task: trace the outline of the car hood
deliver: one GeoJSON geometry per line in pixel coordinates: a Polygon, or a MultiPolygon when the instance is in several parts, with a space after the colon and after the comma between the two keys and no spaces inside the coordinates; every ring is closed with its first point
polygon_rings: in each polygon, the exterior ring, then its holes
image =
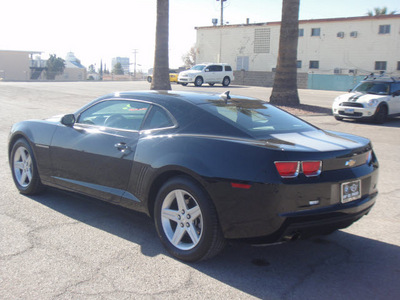
{"type": "Polygon", "coordinates": [[[199,70],[186,70],[188,71],[183,71],[178,74],[180,75],[194,75],[199,74],[202,72],[199,70]]]}
{"type": "Polygon", "coordinates": [[[335,100],[337,102],[353,102],[364,103],[368,103],[369,100],[374,99],[380,99],[388,97],[388,95],[384,95],[372,94],[357,92],[352,92],[354,93],[349,93],[342,95],[338,96],[335,100]]]}

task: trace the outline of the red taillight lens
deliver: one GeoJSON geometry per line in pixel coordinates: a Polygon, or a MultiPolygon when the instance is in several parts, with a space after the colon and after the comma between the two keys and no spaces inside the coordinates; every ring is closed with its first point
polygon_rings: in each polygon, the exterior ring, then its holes
{"type": "Polygon", "coordinates": [[[299,162],[275,162],[275,165],[278,172],[282,178],[292,178],[297,177],[297,176],[299,172],[299,162]]]}
{"type": "Polygon", "coordinates": [[[321,172],[322,165],[322,161],[306,161],[302,162],[302,170],[305,176],[309,177],[314,176],[318,176],[321,172]]]}

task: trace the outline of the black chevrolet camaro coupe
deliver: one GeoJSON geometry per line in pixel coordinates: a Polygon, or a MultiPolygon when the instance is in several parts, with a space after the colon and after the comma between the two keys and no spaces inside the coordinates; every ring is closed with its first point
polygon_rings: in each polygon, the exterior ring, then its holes
{"type": "Polygon", "coordinates": [[[139,91],[114,93],[96,99],[73,114],[42,120],[24,121],[13,125],[9,138],[9,160],[14,181],[19,191],[28,195],[40,192],[46,185],[87,195],[145,213],[154,219],[158,234],[163,244],[172,255],[184,261],[195,261],[210,258],[222,250],[227,239],[241,239],[256,243],[271,243],[329,233],[348,226],[370,211],[377,195],[378,163],[368,139],[348,134],[321,130],[261,100],[246,97],[199,93],[139,91]]]}

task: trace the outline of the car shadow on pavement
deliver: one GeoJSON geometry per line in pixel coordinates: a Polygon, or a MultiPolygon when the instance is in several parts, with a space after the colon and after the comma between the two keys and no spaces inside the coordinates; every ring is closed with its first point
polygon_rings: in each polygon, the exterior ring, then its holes
{"type": "Polygon", "coordinates": [[[396,128],[400,128],[400,117],[390,117],[382,124],[377,124],[371,121],[363,120],[359,120],[345,119],[341,121],[337,121],[339,122],[352,123],[358,123],[363,125],[374,126],[387,127],[396,128]]]}
{"type": "MultiPolygon", "coordinates": [[[[263,247],[259,247],[237,242],[230,242],[221,254],[211,260],[185,265],[248,295],[264,299],[394,299],[400,295],[400,250],[397,246],[342,231],[338,231],[330,235],[307,240],[263,247]]],[[[30,198],[37,202],[73,219],[139,245],[143,255],[152,257],[162,254],[171,257],[162,246],[157,236],[152,220],[144,214],[132,211],[94,199],[52,189],[48,189],[45,193],[30,198]]],[[[369,222],[367,217],[360,222],[369,222]]]]}

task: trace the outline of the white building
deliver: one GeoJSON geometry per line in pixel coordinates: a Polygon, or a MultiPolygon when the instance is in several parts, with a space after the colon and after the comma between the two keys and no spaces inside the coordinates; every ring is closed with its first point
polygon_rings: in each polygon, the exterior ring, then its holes
{"type": "MultiPolygon", "coordinates": [[[[360,75],[383,71],[390,75],[400,75],[400,14],[391,15],[309,20],[299,20],[298,63],[298,73],[333,74],[356,74],[360,75]]],[[[276,66],[278,54],[280,29],[280,22],[268,22],[266,23],[197,27],[197,63],[204,62],[222,62],[231,64],[235,70],[263,72],[272,72],[276,66]]]]}
{"type": "Polygon", "coordinates": [[[130,59],[127,57],[114,57],[116,58],[112,58],[112,70],[118,62],[119,63],[120,63],[122,68],[124,72],[124,74],[129,74],[130,59]]]}
{"type": "Polygon", "coordinates": [[[78,58],[76,58],[73,52],[68,52],[65,58],[65,68],[63,74],[59,75],[56,76],[56,80],[61,81],[79,81],[86,80],[86,74],[87,72],[85,67],[83,66],[78,58]]]}

